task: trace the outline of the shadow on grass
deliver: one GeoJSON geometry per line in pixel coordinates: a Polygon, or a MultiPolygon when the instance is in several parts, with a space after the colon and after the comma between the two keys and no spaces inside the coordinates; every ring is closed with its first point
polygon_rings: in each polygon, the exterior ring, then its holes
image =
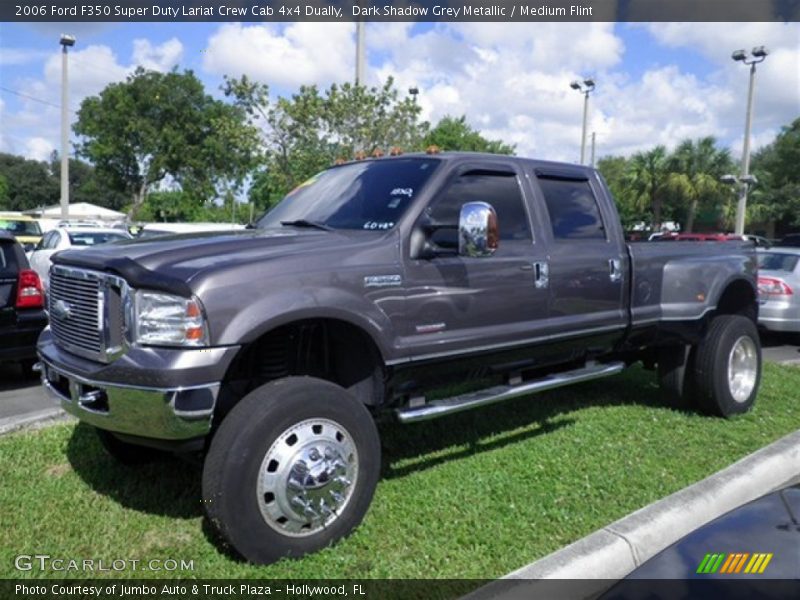
{"type": "Polygon", "coordinates": [[[75,472],[96,492],[110,497],[125,507],[151,514],[182,518],[193,518],[203,514],[200,498],[201,469],[195,465],[166,454],[161,458],[149,464],[131,467],[122,465],[104,451],[93,428],[80,422],[76,427],[68,443],[66,451],[67,457],[75,472]]]}
{"type": "Polygon", "coordinates": [[[626,376],[585,383],[549,392],[532,395],[431,421],[408,425],[401,425],[395,422],[382,422],[380,429],[383,451],[382,479],[390,479],[405,476],[453,460],[496,449],[557,430],[575,423],[575,418],[563,418],[562,415],[587,407],[631,405],[635,404],[668,410],[660,401],[653,374],[640,369],[632,369],[626,376]],[[451,447],[457,447],[453,452],[437,456],[427,455],[451,447]],[[411,464],[394,467],[394,463],[416,458],[411,464]],[[522,427],[527,429],[510,435],[503,434],[522,427]],[[537,428],[529,428],[533,424],[538,424],[537,428]],[[496,438],[487,442],[485,438],[496,438]]]}
{"type": "MultiPolygon", "coordinates": [[[[380,424],[383,453],[382,479],[394,479],[483,452],[496,449],[570,426],[581,418],[567,414],[588,406],[645,405],[655,407],[660,406],[651,374],[635,369],[626,376],[527,397],[429,422],[406,426],[393,423],[380,424]]],[[[202,467],[167,455],[153,463],[134,467],[121,465],[104,451],[93,428],[84,424],[78,424],[68,443],[66,454],[74,470],[95,492],[110,497],[124,507],[151,514],[179,518],[195,518],[204,514],[200,503],[202,467]]],[[[224,555],[238,561],[242,560],[224,544],[205,518],[202,528],[206,538],[224,555]]]]}

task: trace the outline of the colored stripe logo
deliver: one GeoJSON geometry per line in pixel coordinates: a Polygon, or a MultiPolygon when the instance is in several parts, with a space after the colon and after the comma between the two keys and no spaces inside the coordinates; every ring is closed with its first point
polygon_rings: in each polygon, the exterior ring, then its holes
{"type": "Polygon", "coordinates": [[[701,574],[761,574],[765,571],[773,556],[773,553],[710,553],[705,555],[698,567],[696,573],[701,574]]]}

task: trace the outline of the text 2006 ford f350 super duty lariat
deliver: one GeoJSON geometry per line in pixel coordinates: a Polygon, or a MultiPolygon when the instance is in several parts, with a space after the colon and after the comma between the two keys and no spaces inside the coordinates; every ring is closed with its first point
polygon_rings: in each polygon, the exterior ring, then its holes
{"type": "Polygon", "coordinates": [[[204,452],[203,501],[213,525],[242,556],[259,564],[320,549],[352,531],[366,514],[380,472],[380,442],[373,417],[388,412],[410,423],[574,383],[609,376],[638,361],[656,369],[666,397],[675,404],[722,416],[745,412],[753,405],[759,384],[762,358],[757,330],[756,260],[752,247],[739,242],[626,245],[613,200],[597,171],[584,167],[501,156],[440,153],[366,160],[333,167],[298,187],[248,231],[169,237],[57,254],[50,276],[49,325],[37,343],[44,385],[71,414],[96,427],[107,450],[121,461],[138,461],[157,449],[204,452]],[[425,395],[448,382],[463,381],[468,373],[494,382],[488,388],[434,401],[425,395]]]}

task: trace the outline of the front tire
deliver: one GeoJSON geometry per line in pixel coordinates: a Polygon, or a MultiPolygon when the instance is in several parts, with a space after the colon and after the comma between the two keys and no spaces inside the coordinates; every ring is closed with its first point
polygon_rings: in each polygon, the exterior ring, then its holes
{"type": "Polygon", "coordinates": [[[698,346],[695,364],[696,399],[701,410],[709,414],[726,417],[747,412],[755,402],[760,382],[762,363],[761,347],[757,329],[752,320],[739,315],[722,315],[712,319],[705,337],[698,346]]]}
{"type": "Polygon", "coordinates": [[[370,504],[380,473],[380,442],[373,419],[363,404],[341,387],[319,379],[307,377],[292,377],[271,382],[256,389],[240,401],[225,418],[210,445],[203,471],[203,500],[209,520],[224,540],[248,561],[265,565],[285,557],[298,557],[329,546],[347,535],[360,524],[370,504]]]}

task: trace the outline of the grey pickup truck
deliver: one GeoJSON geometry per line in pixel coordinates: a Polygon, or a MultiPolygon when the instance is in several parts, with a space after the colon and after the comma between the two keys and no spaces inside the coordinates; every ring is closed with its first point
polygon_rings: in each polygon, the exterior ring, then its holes
{"type": "Polygon", "coordinates": [[[626,244],[612,197],[600,175],[592,168],[504,156],[440,152],[352,162],[330,168],[305,182],[246,231],[163,237],[56,254],[50,276],[49,325],[37,342],[43,385],[69,412],[96,428],[107,451],[123,462],[137,462],[163,450],[204,454],[202,493],[209,520],[224,540],[250,562],[265,563],[315,551],[349,534],[364,518],[379,478],[381,446],[375,419],[388,414],[401,423],[412,423],[567,385],[615,375],[636,361],[656,370],[668,403],[721,416],[743,413],[753,405],[760,381],[761,353],[757,328],[757,263],[753,247],[743,242],[626,244]],[[481,381],[469,392],[434,399],[431,392],[473,375],[481,381]]]}

